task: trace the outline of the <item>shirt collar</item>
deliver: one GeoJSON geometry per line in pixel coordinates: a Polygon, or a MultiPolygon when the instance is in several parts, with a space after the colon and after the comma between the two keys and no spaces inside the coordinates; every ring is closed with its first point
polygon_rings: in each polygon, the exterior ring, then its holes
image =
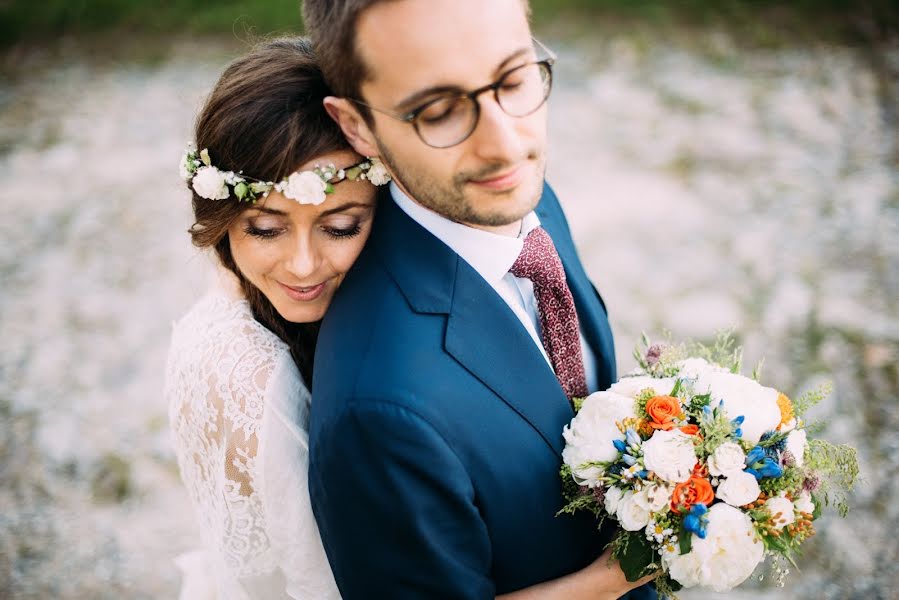
{"type": "Polygon", "coordinates": [[[492,286],[497,285],[512,267],[522,250],[525,236],[541,224],[536,214],[532,211],[523,218],[521,231],[517,238],[496,234],[454,222],[439,214],[420,205],[407,196],[395,183],[390,183],[390,190],[393,200],[405,213],[449,247],[472,267],[492,286]]]}

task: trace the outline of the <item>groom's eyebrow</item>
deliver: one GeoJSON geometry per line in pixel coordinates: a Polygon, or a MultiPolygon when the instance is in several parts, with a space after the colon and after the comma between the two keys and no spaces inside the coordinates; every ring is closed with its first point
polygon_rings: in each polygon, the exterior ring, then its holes
{"type": "MultiPolygon", "coordinates": [[[[401,112],[412,110],[425,100],[433,96],[446,93],[456,93],[464,91],[459,85],[436,85],[416,92],[405,98],[396,105],[396,111],[401,112]]],[[[504,59],[495,69],[495,74],[499,75],[510,62],[526,54],[532,50],[532,46],[526,46],[517,50],[504,59]]]]}

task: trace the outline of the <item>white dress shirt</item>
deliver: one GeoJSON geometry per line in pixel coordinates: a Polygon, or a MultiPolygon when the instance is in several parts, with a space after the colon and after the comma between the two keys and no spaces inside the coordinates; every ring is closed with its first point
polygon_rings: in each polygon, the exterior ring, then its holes
{"type": "MultiPolygon", "coordinates": [[[[505,236],[467,226],[453,221],[416,203],[405,194],[395,183],[390,183],[390,189],[393,200],[407,215],[448,246],[474,269],[496,292],[510,308],[525,328],[551,368],[551,363],[541,340],[541,330],[533,284],[530,279],[516,277],[509,272],[522,250],[527,233],[540,225],[539,217],[532,211],[524,217],[518,237],[505,236]]],[[[586,341],[581,327],[579,335],[588,391],[597,391],[596,360],[586,341]]]]}

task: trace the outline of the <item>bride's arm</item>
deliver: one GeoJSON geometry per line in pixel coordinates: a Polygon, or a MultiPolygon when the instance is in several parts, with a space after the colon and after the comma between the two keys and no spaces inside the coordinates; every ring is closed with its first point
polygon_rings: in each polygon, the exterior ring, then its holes
{"type": "Polygon", "coordinates": [[[648,576],[635,582],[628,582],[617,562],[610,561],[611,549],[607,549],[602,555],[584,569],[563,577],[536,585],[511,593],[498,596],[499,600],[615,600],[632,590],[652,581],[656,575],[648,576]]]}

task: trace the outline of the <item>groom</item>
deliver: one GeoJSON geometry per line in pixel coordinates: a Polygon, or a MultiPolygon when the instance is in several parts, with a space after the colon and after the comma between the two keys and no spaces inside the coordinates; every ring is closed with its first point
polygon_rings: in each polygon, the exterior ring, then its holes
{"type": "MultiPolygon", "coordinates": [[[[584,273],[556,196],[544,182],[547,98],[551,87],[552,55],[531,36],[524,0],[305,0],[304,17],[327,79],[336,94],[325,105],[359,153],[382,158],[395,180],[381,199],[372,236],[322,324],[315,361],[309,481],[314,511],[338,585],[344,598],[489,598],[581,571],[596,560],[610,536],[584,517],[555,516],[562,504],[560,476],[563,426],[573,417],[571,399],[609,386],[616,378],[612,336],[602,301],[584,273]]],[[[655,598],[654,590],[644,586],[630,597],[655,598]]],[[[533,589],[537,597],[566,589],[549,586],[533,589]]],[[[604,562],[600,567],[620,579],[620,571],[604,562]]]]}

